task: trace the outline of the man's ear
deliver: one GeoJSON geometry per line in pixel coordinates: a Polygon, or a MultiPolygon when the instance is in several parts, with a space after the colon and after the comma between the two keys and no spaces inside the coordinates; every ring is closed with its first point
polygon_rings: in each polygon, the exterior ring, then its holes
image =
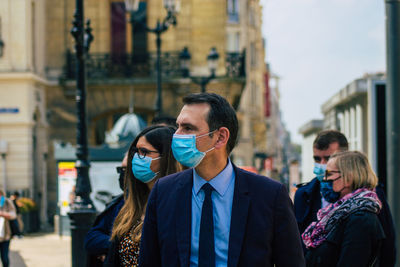
{"type": "Polygon", "coordinates": [[[230,132],[229,132],[228,128],[224,127],[220,127],[222,128],[219,128],[218,133],[215,133],[219,136],[218,137],[217,141],[215,145],[215,149],[225,148],[226,147],[230,136],[230,132]]]}

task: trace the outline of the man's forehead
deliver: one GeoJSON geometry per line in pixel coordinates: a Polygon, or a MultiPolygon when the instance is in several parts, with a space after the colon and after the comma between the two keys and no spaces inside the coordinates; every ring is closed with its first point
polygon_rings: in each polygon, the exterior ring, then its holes
{"type": "Polygon", "coordinates": [[[210,107],[208,104],[204,103],[197,103],[195,104],[188,104],[184,105],[177,119],[177,124],[188,123],[193,124],[198,123],[202,121],[206,122],[208,112],[209,112],[210,107]]]}
{"type": "Polygon", "coordinates": [[[314,154],[323,155],[329,155],[329,156],[336,152],[340,150],[339,143],[337,142],[333,142],[335,143],[331,143],[328,148],[324,150],[320,150],[314,147],[313,150],[314,154]]]}

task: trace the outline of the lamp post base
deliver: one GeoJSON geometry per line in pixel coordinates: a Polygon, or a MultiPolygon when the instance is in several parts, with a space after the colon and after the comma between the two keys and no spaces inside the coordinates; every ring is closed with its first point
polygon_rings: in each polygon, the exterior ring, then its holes
{"type": "Polygon", "coordinates": [[[71,224],[71,239],[72,261],[72,267],[82,267],[86,266],[86,251],[84,247],[84,239],[87,233],[91,227],[97,215],[96,211],[92,208],[77,205],[76,208],[72,209],[68,214],[71,224]]]}

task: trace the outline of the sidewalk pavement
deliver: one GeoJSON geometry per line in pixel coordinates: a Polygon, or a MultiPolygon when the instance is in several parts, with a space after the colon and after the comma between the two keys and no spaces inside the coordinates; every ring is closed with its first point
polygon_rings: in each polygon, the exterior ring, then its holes
{"type": "Polygon", "coordinates": [[[62,236],[52,233],[35,233],[33,234],[28,234],[20,239],[15,237],[11,240],[10,249],[10,267],[71,267],[71,240],[70,236],[62,236]]]}

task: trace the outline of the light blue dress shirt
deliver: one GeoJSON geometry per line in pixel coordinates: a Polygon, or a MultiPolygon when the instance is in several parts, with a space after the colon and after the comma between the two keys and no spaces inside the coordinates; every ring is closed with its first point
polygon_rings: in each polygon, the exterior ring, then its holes
{"type": "MultiPolygon", "coordinates": [[[[211,197],[213,205],[214,235],[216,267],[227,267],[230,228],[233,197],[234,193],[235,175],[232,165],[229,159],[227,165],[223,171],[221,172],[209,182],[215,190],[212,193],[211,197]]],[[[202,207],[205,195],[201,188],[207,181],[200,177],[194,169],[192,193],[192,208],[191,239],[190,267],[198,267],[198,262],[199,236],[200,229],[201,215],[202,207]]]]}

